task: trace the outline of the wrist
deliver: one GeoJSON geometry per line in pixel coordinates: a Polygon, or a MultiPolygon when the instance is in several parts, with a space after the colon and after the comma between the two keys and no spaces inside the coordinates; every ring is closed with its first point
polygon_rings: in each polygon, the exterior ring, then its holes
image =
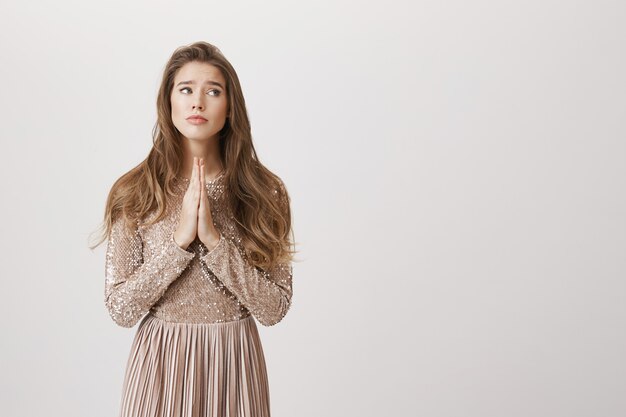
{"type": "Polygon", "coordinates": [[[187,250],[188,247],[190,243],[184,242],[181,241],[177,239],[175,232],[173,235],[173,239],[174,243],[178,245],[181,248],[185,250],[187,250]]]}
{"type": "Polygon", "coordinates": [[[215,232],[215,233],[208,237],[200,239],[202,243],[206,246],[206,248],[210,251],[216,247],[219,243],[221,238],[221,234],[219,232],[215,232]]]}

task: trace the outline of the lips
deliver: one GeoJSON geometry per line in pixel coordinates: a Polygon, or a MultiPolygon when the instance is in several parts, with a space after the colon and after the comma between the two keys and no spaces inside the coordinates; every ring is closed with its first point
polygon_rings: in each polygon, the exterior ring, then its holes
{"type": "Polygon", "coordinates": [[[197,125],[203,124],[207,122],[207,120],[201,116],[195,115],[187,118],[187,120],[190,124],[197,125]]]}

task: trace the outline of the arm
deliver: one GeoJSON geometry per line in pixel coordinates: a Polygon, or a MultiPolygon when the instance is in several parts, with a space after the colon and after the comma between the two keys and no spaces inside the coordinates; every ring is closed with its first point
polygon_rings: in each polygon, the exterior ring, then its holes
{"type": "MultiPolygon", "coordinates": [[[[221,232],[218,244],[200,258],[211,272],[218,278],[259,321],[262,325],[269,326],[279,323],[286,314],[291,305],[292,297],[292,266],[290,262],[280,263],[266,271],[255,266],[249,261],[242,244],[225,237],[221,232]]],[[[284,184],[280,181],[278,190],[274,190],[274,194],[284,214],[290,215],[289,206],[289,199],[284,184]]]]}
{"type": "Polygon", "coordinates": [[[292,265],[287,263],[279,264],[270,270],[264,271],[254,266],[250,263],[237,245],[222,235],[220,235],[219,243],[210,251],[200,258],[215,275],[263,325],[270,326],[279,322],[286,314],[291,304],[292,294],[292,265]]]}
{"type": "Polygon", "coordinates": [[[133,327],[162,296],[170,284],[177,279],[193,258],[195,254],[180,247],[173,239],[173,233],[164,243],[162,252],[148,262],[144,262],[143,255],[143,244],[138,229],[132,233],[124,228],[123,219],[121,215],[113,224],[107,247],[105,269],[105,304],[113,320],[122,327],[133,327]]]}

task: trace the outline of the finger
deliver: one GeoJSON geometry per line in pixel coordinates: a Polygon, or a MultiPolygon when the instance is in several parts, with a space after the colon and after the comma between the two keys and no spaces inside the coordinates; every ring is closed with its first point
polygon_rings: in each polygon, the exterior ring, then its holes
{"type": "Polygon", "coordinates": [[[202,197],[201,197],[204,204],[204,208],[205,208],[207,214],[206,215],[210,218],[211,213],[210,212],[210,203],[207,192],[206,187],[206,181],[205,179],[203,184],[202,191],[202,197]]]}
{"type": "Polygon", "coordinates": [[[204,188],[204,179],[203,181],[204,175],[204,167],[202,164],[200,167],[200,184],[199,188],[200,200],[200,211],[204,211],[205,207],[205,203],[204,188]]]}
{"type": "Polygon", "coordinates": [[[199,207],[202,203],[201,180],[203,168],[200,158],[197,158],[197,163],[195,188],[197,195],[197,201],[199,207]]]}
{"type": "Polygon", "coordinates": [[[200,175],[202,190],[204,190],[205,182],[205,167],[204,162],[202,159],[201,166],[201,171],[200,175]]]}
{"type": "Polygon", "coordinates": [[[198,174],[197,176],[198,168],[198,158],[194,156],[193,161],[193,166],[191,178],[190,183],[190,188],[193,194],[193,197],[196,208],[198,207],[199,201],[200,196],[197,187],[197,180],[198,174]]]}
{"type": "Polygon", "coordinates": [[[211,215],[210,208],[211,206],[206,187],[206,180],[204,176],[203,177],[202,192],[201,190],[202,195],[201,199],[202,199],[204,206],[204,212],[207,220],[211,219],[211,215]]]}
{"type": "Polygon", "coordinates": [[[196,169],[196,184],[198,188],[198,192],[200,190],[200,186],[201,178],[200,170],[202,169],[202,165],[200,162],[200,158],[198,158],[196,159],[198,166],[197,164],[198,169],[196,169]]]}
{"type": "Polygon", "coordinates": [[[194,182],[197,175],[196,172],[197,168],[197,164],[196,157],[194,157],[193,160],[192,170],[191,179],[191,183],[193,183],[194,182]]]}

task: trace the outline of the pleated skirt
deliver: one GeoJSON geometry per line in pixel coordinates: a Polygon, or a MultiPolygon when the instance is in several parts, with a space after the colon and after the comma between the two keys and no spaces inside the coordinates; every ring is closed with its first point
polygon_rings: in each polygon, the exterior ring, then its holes
{"type": "Polygon", "coordinates": [[[178,323],[165,321],[148,313],[141,321],[131,347],[126,369],[122,393],[120,417],[270,417],[269,389],[264,354],[256,325],[252,315],[240,320],[220,323],[178,323]]]}

